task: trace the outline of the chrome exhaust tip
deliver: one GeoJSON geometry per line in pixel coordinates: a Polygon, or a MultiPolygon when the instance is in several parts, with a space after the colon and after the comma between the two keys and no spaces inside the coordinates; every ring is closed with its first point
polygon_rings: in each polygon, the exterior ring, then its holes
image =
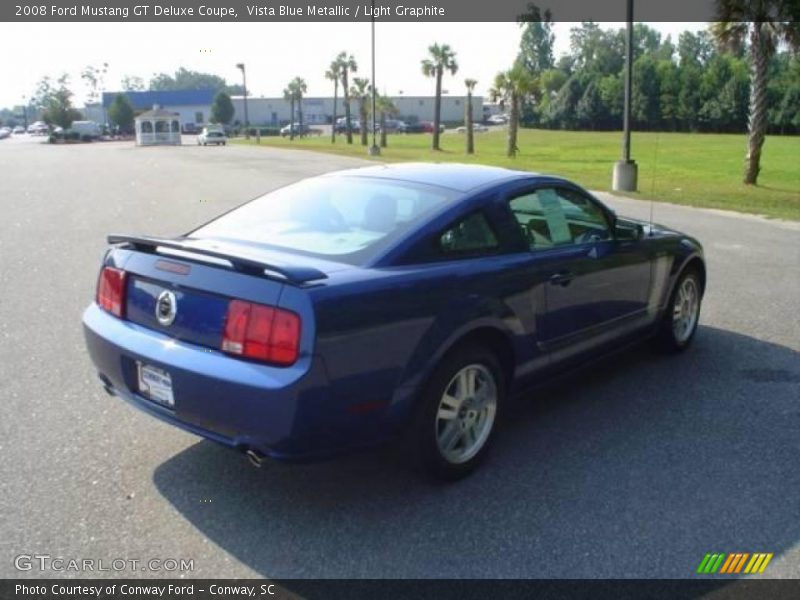
{"type": "Polygon", "coordinates": [[[249,462],[256,468],[261,468],[263,464],[266,459],[265,455],[255,450],[251,449],[247,449],[245,453],[249,462]]]}

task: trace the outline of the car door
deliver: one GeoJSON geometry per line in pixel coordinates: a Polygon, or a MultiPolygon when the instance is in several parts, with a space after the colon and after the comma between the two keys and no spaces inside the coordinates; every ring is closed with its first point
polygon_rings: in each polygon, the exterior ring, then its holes
{"type": "Polygon", "coordinates": [[[650,259],[643,247],[634,240],[615,240],[612,218],[608,211],[588,195],[575,188],[559,184],[543,184],[516,191],[508,199],[508,207],[529,245],[533,270],[537,281],[544,282],[544,306],[538,311],[535,338],[537,345],[555,360],[570,357],[635,329],[645,323],[650,282],[650,259]]]}

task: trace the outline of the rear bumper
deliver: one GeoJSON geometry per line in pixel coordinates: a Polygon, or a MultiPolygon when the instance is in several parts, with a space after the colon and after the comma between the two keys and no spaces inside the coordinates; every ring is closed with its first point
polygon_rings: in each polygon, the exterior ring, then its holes
{"type": "Polygon", "coordinates": [[[329,388],[324,365],[320,357],[304,356],[292,367],[280,368],[239,360],[214,350],[172,339],[160,333],[112,316],[93,304],[85,310],[83,317],[84,334],[90,356],[105,387],[111,392],[155,417],[193,433],[236,449],[253,448],[273,458],[284,460],[302,460],[325,456],[340,450],[343,437],[336,430],[336,408],[329,397],[329,388]],[[174,410],[157,404],[138,393],[136,364],[137,360],[170,372],[175,400],[174,410]]]}

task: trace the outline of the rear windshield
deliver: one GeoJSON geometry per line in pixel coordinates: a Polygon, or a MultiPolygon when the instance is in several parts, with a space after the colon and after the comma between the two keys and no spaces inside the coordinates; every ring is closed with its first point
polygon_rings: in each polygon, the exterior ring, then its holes
{"type": "Polygon", "coordinates": [[[224,215],[190,234],[194,238],[221,238],[292,250],[302,254],[333,259],[354,264],[365,262],[390,245],[425,217],[455,199],[459,193],[449,189],[394,180],[353,177],[321,178],[305,180],[269,193],[224,215]]]}

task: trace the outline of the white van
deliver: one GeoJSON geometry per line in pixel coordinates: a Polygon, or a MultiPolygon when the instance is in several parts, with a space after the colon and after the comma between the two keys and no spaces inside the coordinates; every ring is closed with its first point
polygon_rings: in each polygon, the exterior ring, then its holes
{"type": "Polygon", "coordinates": [[[92,138],[99,138],[102,134],[102,129],[100,125],[93,121],[73,121],[70,130],[78,133],[82,136],[88,136],[92,138]]]}

